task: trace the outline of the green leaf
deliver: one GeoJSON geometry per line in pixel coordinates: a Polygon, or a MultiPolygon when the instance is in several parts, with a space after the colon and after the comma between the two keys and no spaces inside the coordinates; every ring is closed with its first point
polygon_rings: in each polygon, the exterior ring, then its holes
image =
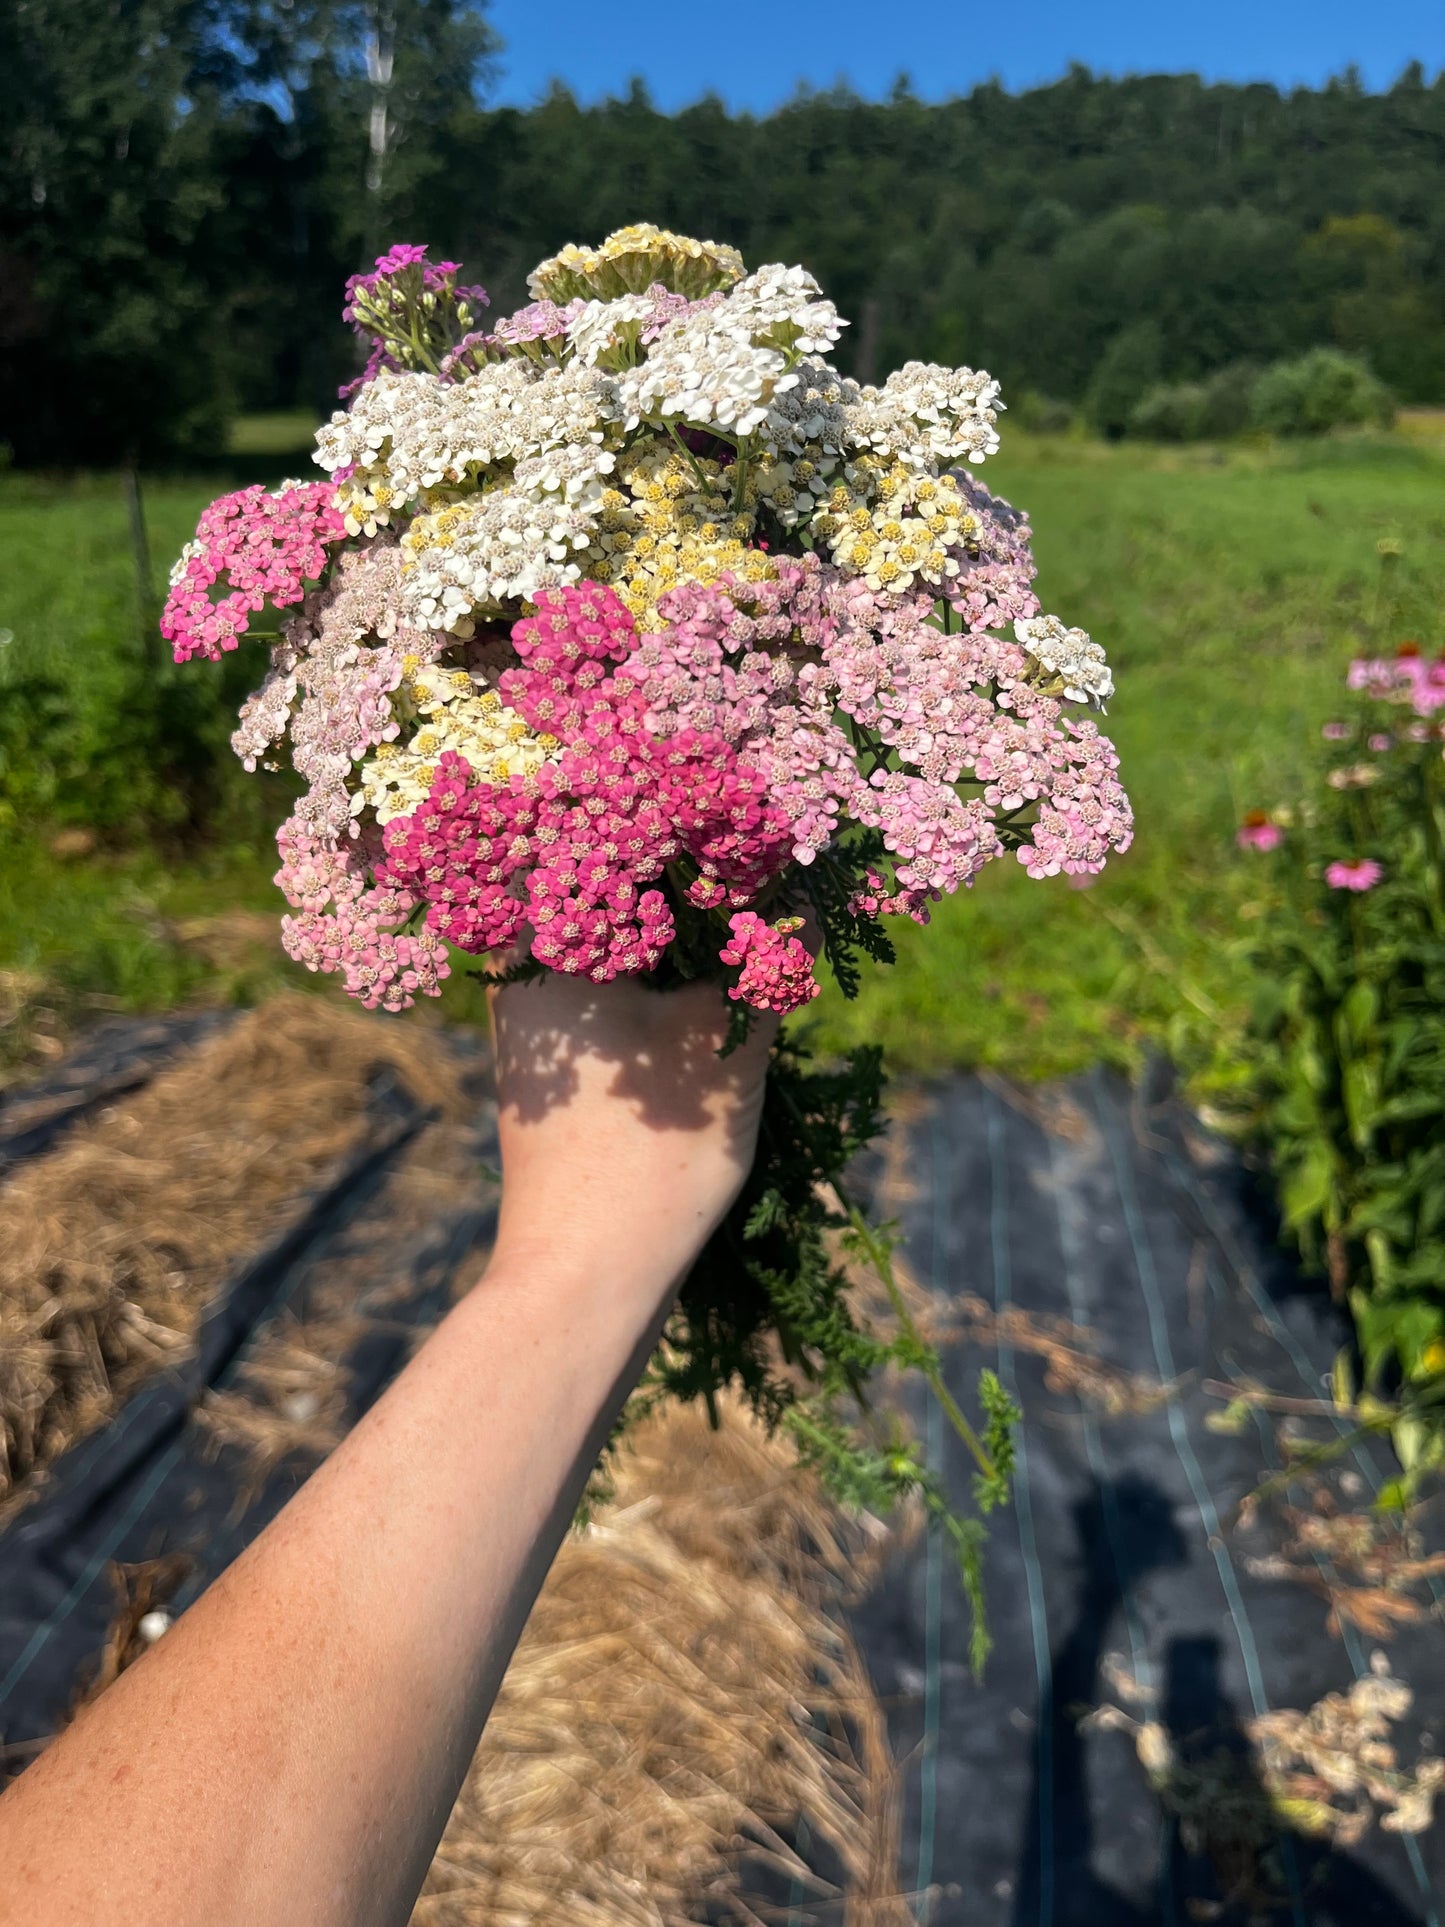
{"type": "Polygon", "coordinates": [[[1323,1215],[1333,1196],[1334,1180],[1334,1162],[1328,1145],[1317,1141],[1309,1146],[1304,1156],[1294,1165],[1281,1186],[1281,1198],[1286,1224],[1294,1228],[1323,1215]]]}
{"type": "Polygon", "coordinates": [[[1375,984],[1365,979],[1354,983],[1346,993],[1341,1003],[1339,1015],[1340,1030],[1348,1041],[1358,1044],[1364,1041],[1377,1021],[1380,1004],[1379,993],[1375,984]]]}

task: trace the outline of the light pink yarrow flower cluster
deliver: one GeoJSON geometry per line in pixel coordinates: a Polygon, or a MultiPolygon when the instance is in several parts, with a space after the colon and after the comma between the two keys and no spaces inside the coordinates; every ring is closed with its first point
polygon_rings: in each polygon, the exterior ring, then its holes
{"type": "Polygon", "coordinates": [[[960,568],[944,590],[948,601],[968,629],[981,630],[1000,627],[1038,615],[1041,606],[1032,586],[1036,573],[1031,546],[1032,534],[1029,516],[991,493],[968,469],[949,470],[968,503],[978,527],[965,552],[955,556],[960,568]]]}
{"type": "Polygon", "coordinates": [[[1017,855],[1032,876],[1093,872],[1132,839],[1132,817],[1112,747],[1091,722],[1065,719],[1060,704],[1027,681],[1028,658],[1017,644],[983,634],[946,635],[928,621],[934,604],[927,594],[891,599],[809,556],[778,558],[776,582],[683,586],[661,599],[667,630],[641,638],[624,671],[646,692],[649,724],[665,733],[685,726],[715,729],[746,752],[766,774],[769,795],[791,822],[794,860],[807,866],[850,821],[879,832],[895,862],[895,889],[882,898],[891,912],[926,918],[928,904],[968,883],[983,864],[1003,851],[998,821],[1037,804],[1037,817],[1017,855]],[[849,719],[872,731],[897,755],[900,769],[865,769],[846,727],[849,719]],[[954,786],[962,779],[978,784],[980,795],[962,800],[954,786]]]}
{"type": "Polygon", "coordinates": [[[319,578],[328,564],[328,548],[346,537],[345,522],[333,505],[334,489],[330,483],[296,484],[271,494],[258,484],[219,498],[202,514],[195,539],[186,547],[175,568],[159,628],[180,664],[198,655],[218,661],[223,651],[235,649],[253,614],[269,603],[282,607],[301,602],[307,582],[319,578]]]}
{"type": "Polygon", "coordinates": [[[290,956],[312,971],[340,975],[347,991],[368,1007],[398,1011],[411,1005],[417,995],[436,995],[450,970],[445,944],[430,928],[405,929],[418,904],[408,892],[372,881],[372,863],[379,853],[368,849],[364,841],[346,842],[320,832],[299,813],[282,826],[277,838],[283,864],[275,879],[299,914],[282,918],[283,945],[290,956]]]}

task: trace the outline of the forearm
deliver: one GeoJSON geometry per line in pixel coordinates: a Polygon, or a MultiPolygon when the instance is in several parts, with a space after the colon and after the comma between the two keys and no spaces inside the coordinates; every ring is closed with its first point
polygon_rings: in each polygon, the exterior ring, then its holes
{"type": "Polygon", "coordinates": [[[286,1510],[145,1659],[121,1679],[0,1802],[0,1923],[42,1927],[130,1927],[140,1921],[255,1927],[377,1927],[406,1920],[522,1625],[613,1415],[653,1344],[672,1284],[655,1259],[585,1266],[581,1252],[537,1259],[503,1256],[286,1510]]]}

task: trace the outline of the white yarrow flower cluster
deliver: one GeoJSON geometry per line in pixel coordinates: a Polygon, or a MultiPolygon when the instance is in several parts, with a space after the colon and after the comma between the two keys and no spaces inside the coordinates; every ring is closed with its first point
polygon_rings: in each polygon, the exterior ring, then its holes
{"type": "Polygon", "coordinates": [[[601,361],[636,349],[644,328],[654,320],[658,303],[650,295],[624,295],[613,301],[587,301],[568,325],[567,333],[576,362],[591,368],[601,361]]]}
{"type": "Polygon", "coordinates": [[[1101,706],[1113,695],[1113,679],[1102,648],[1081,628],[1067,628],[1057,616],[1042,615],[1014,622],[1014,634],[1021,647],[1053,678],[1063,685],[1063,694],[1072,701],[1089,701],[1101,706]]]}
{"type": "Polygon", "coordinates": [[[913,361],[889,376],[882,388],[864,387],[848,409],[848,439],[913,465],[944,465],[962,459],[977,464],[998,450],[997,411],[1001,406],[998,384],[986,374],[913,361]]]}
{"type": "Polygon", "coordinates": [[[402,541],[408,564],[402,585],[405,618],[420,627],[470,634],[475,611],[511,600],[530,601],[542,589],[559,587],[581,579],[580,557],[594,539],[599,500],[571,502],[558,495],[531,495],[516,489],[499,488],[479,495],[471,495],[415,518],[402,541]]]}
{"type": "Polygon", "coordinates": [[[773,396],[795,383],[783,351],[754,345],[745,334],[717,326],[722,307],[667,327],[643,363],[619,376],[618,388],[629,427],[653,415],[714,428],[742,437],[752,436],[767,418],[773,396]]]}
{"type": "Polygon", "coordinates": [[[469,482],[474,472],[572,443],[599,443],[615,407],[607,379],[584,369],[545,369],[522,356],[486,367],[456,384],[444,384],[425,374],[383,372],[360,392],[349,415],[338,413],[318,437],[318,460],[331,470],[352,464],[356,480],[382,476],[397,502],[412,500],[426,490],[469,482]]]}
{"type": "Polygon", "coordinates": [[[743,331],[754,344],[807,354],[826,354],[837,342],[845,324],[812,275],[800,267],[768,264],[745,278],[729,291],[714,313],[718,326],[743,331]]]}
{"type": "Polygon", "coordinates": [[[813,447],[825,454],[840,454],[848,445],[850,406],[856,406],[862,393],[857,384],[822,361],[803,360],[794,367],[795,383],[775,397],[770,408],[766,432],[767,441],[779,456],[813,447]]]}
{"type": "MultiPolygon", "coordinates": [[[[978,463],[997,447],[998,386],[985,374],[911,361],[877,388],[847,378],[827,360],[846,325],[809,271],[775,262],[746,275],[734,251],[645,226],[622,230],[595,249],[567,248],[537,271],[534,291],[567,309],[548,308],[555,352],[539,358],[527,353],[539,311],[523,311],[524,328],[501,321],[488,341],[497,358],[454,381],[415,372],[378,372],[318,436],[317,462],[339,475],[337,499],[351,533],[371,536],[390,520],[403,524],[407,619],[429,629],[470,633],[476,616],[591,572],[605,559],[606,577],[651,592],[674,564],[704,580],[742,566],[760,513],[791,531],[812,524],[839,564],[879,592],[904,594],[920,583],[941,587],[959,566],[951,553],[966,531],[964,505],[943,475],[950,463],[978,463]],[[617,455],[654,439],[676,471],[660,501],[698,461],[677,443],[684,430],[704,432],[736,447],[736,458],[711,450],[717,500],[682,510],[675,541],[651,527],[598,529],[617,455]]],[[[1083,660],[1075,682],[1098,679],[1083,660]]]]}

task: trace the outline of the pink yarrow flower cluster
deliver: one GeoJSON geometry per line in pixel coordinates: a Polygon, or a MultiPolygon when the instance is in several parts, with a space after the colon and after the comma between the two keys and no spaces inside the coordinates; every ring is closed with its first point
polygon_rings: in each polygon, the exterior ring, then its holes
{"type": "Polygon", "coordinates": [[[741,968],[737,983],[729,987],[728,997],[784,1016],[806,1004],[819,993],[811,954],[795,933],[802,927],[802,918],[784,918],[769,926],[756,912],[746,911],[732,915],[728,923],[733,936],[720,952],[720,961],[729,966],[741,968]]]}
{"type": "Polygon", "coordinates": [[[648,725],[664,733],[688,727],[710,729],[739,745],[766,775],[769,794],[791,823],[794,861],[809,866],[849,821],[880,833],[895,865],[895,887],[877,898],[884,911],[926,919],[928,904],[964,885],[1005,847],[999,822],[1035,809],[1017,855],[1032,876],[1097,872],[1110,852],[1129,847],[1133,818],[1117,776],[1117,756],[1091,721],[1074,722],[1028,680],[1027,655],[1014,643],[975,632],[949,636],[932,625],[930,596],[887,597],[807,556],[777,558],[774,582],[682,586],[661,599],[664,632],[643,637],[623,670],[646,694],[648,725]],[[850,720],[876,734],[897,759],[898,768],[865,768],[847,726],[850,720]],[[981,794],[963,800],[954,786],[962,779],[977,783],[981,794]]]}
{"type": "Polygon", "coordinates": [[[1036,573],[1031,546],[1032,532],[1028,516],[994,495],[966,468],[949,470],[974,514],[978,527],[967,548],[955,557],[960,566],[945,591],[948,602],[969,629],[982,630],[999,627],[1038,615],[1041,606],[1032,586],[1036,573]]]}
{"type": "Polygon", "coordinates": [[[250,617],[268,602],[279,608],[301,602],[307,582],[319,578],[329,562],[328,549],[346,536],[344,520],[333,504],[334,488],[327,483],[289,485],[271,494],[258,484],[219,498],[202,515],[195,539],[187,545],[174,569],[160,627],[179,663],[198,655],[218,661],[223,651],[234,649],[249,627],[250,617]]]}
{"type": "Polygon", "coordinates": [[[320,832],[298,812],[277,833],[282,865],[275,879],[299,914],[282,918],[282,942],[289,956],[313,972],[341,975],[346,991],[368,1007],[398,1011],[411,1005],[417,995],[437,995],[450,969],[444,942],[426,926],[412,932],[405,928],[417,907],[417,899],[405,890],[372,881],[371,853],[360,843],[349,844],[320,832]]]}
{"type": "Polygon", "coordinates": [[[425,902],[427,926],[461,949],[478,952],[509,948],[530,931],[528,954],[543,965],[600,982],[656,967],[676,932],[673,913],[656,883],[670,863],[687,863],[691,901],[747,903],[785,864],[791,850],[787,819],[768,795],[765,778],[716,729],[686,728],[664,738],[648,727],[644,699],[634,679],[617,673],[636,643],[634,620],[611,589],[585,584],[538,595],[538,614],[515,624],[511,638],[522,665],[499,675],[499,695],[532,729],[564,744],[555,762],[503,784],[480,782],[460,755],[442,755],[428,801],[386,826],[384,878],[425,902]]]}

